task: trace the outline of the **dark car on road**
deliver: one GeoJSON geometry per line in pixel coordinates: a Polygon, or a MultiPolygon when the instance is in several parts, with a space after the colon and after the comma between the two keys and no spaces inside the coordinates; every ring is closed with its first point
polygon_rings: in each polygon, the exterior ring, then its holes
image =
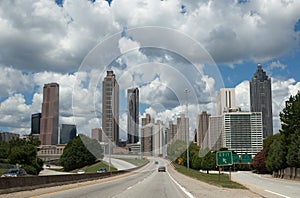
{"type": "Polygon", "coordinates": [[[97,173],[103,173],[107,172],[106,168],[99,168],[97,171],[97,173]]]}
{"type": "Polygon", "coordinates": [[[158,168],[158,172],[166,172],[166,167],[165,166],[161,166],[158,168]]]}
{"type": "Polygon", "coordinates": [[[27,174],[25,170],[22,168],[12,168],[14,169],[10,169],[5,172],[1,177],[15,177],[22,176],[27,174]]]}

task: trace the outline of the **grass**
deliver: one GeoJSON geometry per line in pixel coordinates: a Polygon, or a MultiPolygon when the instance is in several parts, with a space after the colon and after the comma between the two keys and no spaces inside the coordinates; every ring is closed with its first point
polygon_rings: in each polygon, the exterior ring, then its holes
{"type": "Polygon", "coordinates": [[[132,164],[136,166],[141,166],[149,162],[149,160],[145,159],[130,158],[116,158],[124,161],[125,161],[132,164]]]}
{"type": "Polygon", "coordinates": [[[216,186],[228,188],[243,189],[247,189],[246,187],[236,182],[232,181],[231,182],[228,174],[210,174],[202,173],[196,170],[189,168],[191,169],[187,169],[186,167],[175,164],[173,164],[176,170],[181,173],[187,176],[194,178],[203,182],[211,184],[216,186]]]}
{"type": "MultiPolygon", "coordinates": [[[[109,167],[106,163],[102,162],[97,162],[99,163],[96,163],[92,165],[83,167],[82,169],[81,167],[80,170],[84,170],[87,173],[96,173],[96,171],[100,168],[106,168],[107,171],[109,171],[109,167]]],[[[118,170],[114,167],[112,166],[110,167],[111,171],[116,171],[118,170]]],[[[77,173],[77,172],[79,169],[77,169],[70,172],[76,173],[77,173]]]]}

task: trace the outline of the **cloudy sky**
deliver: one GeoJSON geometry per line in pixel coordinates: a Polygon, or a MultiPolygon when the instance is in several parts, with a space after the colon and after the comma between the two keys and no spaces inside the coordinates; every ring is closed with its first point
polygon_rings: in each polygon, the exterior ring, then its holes
{"type": "Polygon", "coordinates": [[[120,120],[122,131],[126,130],[126,89],[132,87],[140,87],[140,115],[143,116],[147,113],[166,122],[185,112],[188,103],[188,112],[191,119],[191,130],[193,130],[196,115],[205,110],[215,114],[215,92],[222,87],[236,88],[237,105],[244,110],[249,110],[249,82],[256,70],[258,62],[262,64],[264,69],[272,80],[274,130],[276,134],[280,128],[279,113],[284,106],[284,101],[300,89],[300,50],[299,46],[300,26],[300,1],[294,0],[225,0],[221,1],[207,0],[190,1],[186,0],[116,0],[109,1],[70,0],[16,0],[0,2],[0,130],[24,134],[28,134],[30,130],[32,113],[41,112],[42,88],[45,83],[56,82],[60,84],[60,124],[76,124],[80,133],[90,134],[90,129],[101,126],[101,83],[108,69],[114,70],[120,86],[120,120]]]}

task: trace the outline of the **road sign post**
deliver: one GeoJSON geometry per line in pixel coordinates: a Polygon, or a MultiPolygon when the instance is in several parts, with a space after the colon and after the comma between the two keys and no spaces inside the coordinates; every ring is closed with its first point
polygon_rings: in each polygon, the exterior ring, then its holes
{"type": "Polygon", "coordinates": [[[216,158],[217,166],[229,166],[233,164],[233,159],[232,152],[230,151],[220,151],[222,152],[217,152],[216,154],[216,158]]]}
{"type": "Polygon", "coordinates": [[[241,162],[244,163],[251,163],[252,159],[252,155],[250,154],[242,154],[241,157],[241,162]]]}
{"type": "MultiPolygon", "coordinates": [[[[222,152],[217,152],[216,155],[216,160],[217,166],[231,166],[233,164],[233,159],[232,152],[230,151],[220,151],[222,152]]],[[[231,181],[231,167],[230,168],[230,174],[229,176],[231,181]]],[[[220,172],[219,173],[220,175],[220,172]]]]}
{"type": "Polygon", "coordinates": [[[237,154],[233,154],[233,162],[234,164],[239,163],[239,155],[237,154]]]}

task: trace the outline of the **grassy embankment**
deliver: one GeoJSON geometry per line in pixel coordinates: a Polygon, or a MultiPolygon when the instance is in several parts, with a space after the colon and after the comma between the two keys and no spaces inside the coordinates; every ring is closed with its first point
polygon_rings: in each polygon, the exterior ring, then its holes
{"type": "Polygon", "coordinates": [[[176,170],[181,173],[187,176],[194,178],[203,182],[217,186],[228,188],[246,189],[246,187],[236,182],[232,181],[231,182],[228,174],[209,174],[203,173],[193,169],[187,169],[186,167],[174,164],[173,164],[176,170]]]}
{"type": "Polygon", "coordinates": [[[129,158],[116,158],[124,161],[125,161],[132,164],[136,166],[141,166],[149,162],[149,160],[142,158],[144,159],[129,158]]]}
{"type": "MultiPolygon", "coordinates": [[[[109,171],[109,167],[108,164],[101,162],[99,162],[92,165],[88,166],[87,166],[80,168],[81,169],[79,170],[83,170],[87,173],[96,173],[96,171],[100,168],[106,168],[107,171],[109,171]]],[[[111,171],[116,171],[118,170],[114,167],[112,166],[110,167],[111,171]]],[[[73,173],[77,173],[77,171],[80,169],[77,169],[72,171],[73,173]]]]}

